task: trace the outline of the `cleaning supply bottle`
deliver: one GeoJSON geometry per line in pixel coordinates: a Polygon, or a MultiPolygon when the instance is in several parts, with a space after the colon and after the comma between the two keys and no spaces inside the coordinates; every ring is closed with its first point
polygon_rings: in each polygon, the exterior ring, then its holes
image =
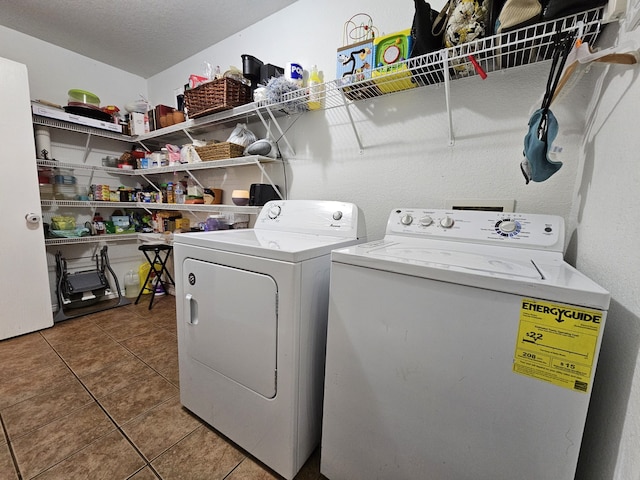
{"type": "Polygon", "coordinates": [[[324,87],[316,65],[313,65],[309,76],[308,85],[308,106],[310,110],[316,110],[322,108],[323,104],[324,96],[324,87]]]}
{"type": "Polygon", "coordinates": [[[134,270],[129,270],[125,277],[125,297],[130,298],[136,298],[139,292],[140,288],[140,281],[138,273],[134,272],[134,270]]]}
{"type": "Polygon", "coordinates": [[[98,212],[95,212],[93,220],[93,226],[96,235],[101,235],[106,233],[106,230],[103,218],[98,212]]]}
{"type": "Polygon", "coordinates": [[[173,183],[168,181],[166,191],[167,198],[166,199],[166,203],[170,203],[172,204],[176,203],[175,198],[173,187],[173,183]]]}

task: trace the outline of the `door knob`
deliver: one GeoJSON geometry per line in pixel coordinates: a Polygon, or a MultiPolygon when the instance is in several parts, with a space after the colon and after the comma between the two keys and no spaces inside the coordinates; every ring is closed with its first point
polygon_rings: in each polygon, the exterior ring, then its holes
{"type": "Polygon", "coordinates": [[[41,218],[39,214],[33,213],[27,213],[25,216],[26,221],[31,224],[37,224],[40,222],[41,218]]]}

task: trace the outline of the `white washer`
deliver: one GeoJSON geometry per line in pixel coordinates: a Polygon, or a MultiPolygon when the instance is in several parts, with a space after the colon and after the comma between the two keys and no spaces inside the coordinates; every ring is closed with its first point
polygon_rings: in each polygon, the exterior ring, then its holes
{"type": "Polygon", "coordinates": [[[384,239],[333,251],[332,260],[321,458],[321,472],[331,480],[385,479],[474,480],[573,480],[610,296],[602,288],[563,261],[564,223],[560,217],[528,214],[400,208],[391,212],[384,239]]]}
{"type": "Polygon", "coordinates": [[[292,200],[268,202],[258,215],[254,229],[219,231],[175,235],[174,246],[180,385],[181,401],[183,405],[285,478],[292,479],[318,444],[320,435],[331,249],[365,241],[364,217],[355,205],[343,202],[292,200]]]}

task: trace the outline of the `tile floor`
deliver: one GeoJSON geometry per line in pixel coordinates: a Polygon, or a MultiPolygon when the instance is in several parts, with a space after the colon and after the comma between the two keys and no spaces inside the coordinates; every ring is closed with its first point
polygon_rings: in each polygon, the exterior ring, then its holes
{"type": "MultiPolygon", "coordinates": [[[[77,480],[83,479],[182,480],[264,480],[281,478],[209,427],[182,407],[179,400],[177,333],[174,296],[157,297],[151,312],[146,301],[58,323],[54,327],[0,342],[0,418],[3,431],[0,435],[0,479],[77,480]]],[[[315,480],[326,479],[319,472],[319,455],[315,452],[295,480],[315,480]]]]}

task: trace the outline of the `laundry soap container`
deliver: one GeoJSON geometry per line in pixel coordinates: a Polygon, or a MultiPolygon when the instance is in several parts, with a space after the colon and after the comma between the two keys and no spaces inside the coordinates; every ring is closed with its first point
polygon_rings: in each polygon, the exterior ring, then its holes
{"type": "Polygon", "coordinates": [[[125,297],[130,298],[137,298],[140,288],[140,279],[138,274],[133,270],[129,270],[125,277],[125,297]]]}

